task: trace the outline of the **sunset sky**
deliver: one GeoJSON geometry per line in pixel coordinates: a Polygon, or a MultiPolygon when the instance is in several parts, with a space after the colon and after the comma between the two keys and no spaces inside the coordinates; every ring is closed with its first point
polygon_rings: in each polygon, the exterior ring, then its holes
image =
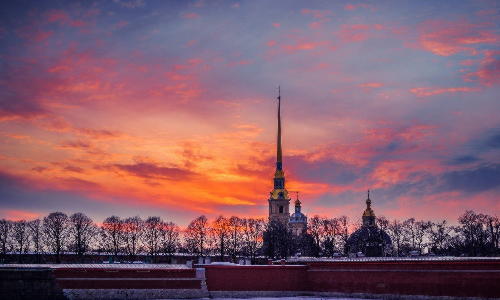
{"type": "Polygon", "coordinates": [[[277,86],[281,84],[284,160],[288,191],[300,191],[304,214],[330,217],[348,215],[354,222],[362,216],[367,189],[371,189],[374,212],[389,218],[446,219],[453,223],[467,209],[499,216],[500,212],[500,2],[496,1],[165,1],[113,0],[105,1],[2,1],[0,18],[0,218],[22,219],[42,217],[51,211],[84,212],[98,222],[113,214],[123,217],[157,215],[183,226],[202,213],[213,219],[216,215],[266,217],[275,161],[277,86]]]}

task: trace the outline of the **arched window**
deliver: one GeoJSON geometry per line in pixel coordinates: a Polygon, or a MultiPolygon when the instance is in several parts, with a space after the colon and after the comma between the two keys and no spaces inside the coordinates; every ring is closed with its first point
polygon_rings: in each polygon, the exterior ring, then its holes
{"type": "Polygon", "coordinates": [[[283,206],[280,206],[279,209],[279,213],[283,213],[283,206]]]}

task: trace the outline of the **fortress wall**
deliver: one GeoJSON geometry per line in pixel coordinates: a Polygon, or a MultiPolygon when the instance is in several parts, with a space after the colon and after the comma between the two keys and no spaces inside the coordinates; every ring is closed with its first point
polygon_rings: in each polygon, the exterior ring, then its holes
{"type": "Polygon", "coordinates": [[[307,266],[286,265],[284,266],[266,265],[258,266],[231,266],[207,265],[205,268],[207,287],[209,291],[305,291],[309,290],[307,275],[307,266]]]}
{"type": "Polygon", "coordinates": [[[302,295],[331,296],[371,296],[382,295],[386,298],[401,298],[405,295],[413,299],[420,299],[424,296],[469,297],[485,297],[500,298],[500,260],[475,261],[434,261],[348,261],[304,262],[304,265],[204,265],[197,269],[164,265],[118,266],[95,265],[91,267],[79,266],[55,266],[51,268],[38,268],[0,267],[0,295],[6,295],[6,299],[20,300],[25,299],[61,299],[63,290],[65,296],[70,299],[126,299],[182,298],[219,297],[295,296],[302,295]]]}
{"type": "Polygon", "coordinates": [[[294,291],[296,295],[329,295],[344,295],[348,294],[369,295],[409,295],[463,297],[491,297],[500,298],[500,261],[471,262],[463,261],[416,261],[404,262],[400,261],[392,262],[388,261],[378,262],[333,262],[316,262],[301,266],[206,266],[207,285],[210,293],[219,296],[260,296],[264,291],[268,295],[279,295],[281,291],[287,295],[294,291]]]}
{"type": "Polygon", "coordinates": [[[413,295],[471,297],[500,297],[500,261],[477,262],[451,261],[413,261],[411,262],[352,262],[310,263],[308,271],[308,280],[313,291],[320,292],[355,293],[384,294],[413,295]]]}

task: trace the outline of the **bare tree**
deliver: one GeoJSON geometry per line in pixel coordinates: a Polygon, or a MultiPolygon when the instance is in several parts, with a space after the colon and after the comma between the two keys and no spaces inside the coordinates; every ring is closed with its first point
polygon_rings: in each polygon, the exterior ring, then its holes
{"type": "Polygon", "coordinates": [[[329,219],[326,218],[322,220],[323,246],[324,252],[323,250],[325,256],[332,256],[336,251],[337,242],[337,238],[339,234],[340,228],[338,219],[335,218],[329,219]]]}
{"type": "Polygon", "coordinates": [[[398,220],[394,220],[388,224],[388,233],[391,238],[394,247],[396,252],[396,256],[400,256],[402,253],[404,242],[404,231],[403,224],[398,220]]]}
{"type": "Polygon", "coordinates": [[[500,232],[500,219],[496,216],[488,216],[487,223],[491,241],[491,246],[494,252],[498,253],[499,248],[500,232]]]}
{"type": "Polygon", "coordinates": [[[264,220],[260,219],[255,219],[251,218],[249,219],[245,219],[243,223],[243,231],[244,247],[246,256],[250,257],[250,259],[254,262],[257,255],[257,251],[262,247],[263,243],[263,233],[265,228],[265,224],[264,220]]]}
{"type": "Polygon", "coordinates": [[[92,240],[97,232],[97,227],[94,223],[92,219],[82,213],[73,213],[69,218],[69,231],[71,242],[72,242],[71,247],[76,253],[81,261],[83,260],[83,256],[86,252],[90,250],[90,245],[92,240]]]}
{"type": "Polygon", "coordinates": [[[180,241],[180,228],[175,223],[171,222],[164,222],[162,227],[163,241],[162,249],[164,254],[169,256],[169,260],[171,260],[171,258],[175,252],[179,247],[180,241]]]}
{"type": "Polygon", "coordinates": [[[191,252],[202,256],[205,252],[205,247],[207,238],[208,226],[208,221],[206,217],[202,215],[191,221],[186,230],[185,234],[185,238],[187,247],[191,252]]]}
{"type": "Polygon", "coordinates": [[[56,255],[56,262],[60,264],[60,255],[64,250],[64,249],[68,233],[68,219],[67,215],[61,212],[53,212],[43,219],[43,230],[44,234],[45,242],[49,251],[50,251],[56,255]]]}
{"type": "Polygon", "coordinates": [[[121,251],[123,243],[123,222],[118,216],[112,216],[105,219],[101,227],[103,236],[102,238],[105,245],[106,250],[112,252],[115,258],[121,251]]]}
{"type": "Polygon", "coordinates": [[[43,236],[41,220],[40,219],[36,219],[29,222],[28,223],[29,234],[33,243],[33,249],[35,256],[36,254],[36,260],[38,264],[40,261],[40,255],[42,251],[42,234],[43,236]]]}
{"type": "Polygon", "coordinates": [[[8,250],[8,243],[12,224],[11,221],[5,219],[1,219],[0,222],[0,248],[2,256],[2,259],[7,254],[8,250]]]}
{"type": "Polygon", "coordinates": [[[29,246],[29,233],[27,223],[25,220],[14,221],[12,228],[12,239],[14,243],[14,246],[18,255],[18,262],[22,264],[22,258],[24,253],[28,252],[29,246]]]}
{"type": "Polygon", "coordinates": [[[228,225],[229,231],[229,241],[228,246],[229,254],[234,262],[235,261],[236,261],[237,256],[239,253],[241,249],[242,243],[242,221],[239,217],[233,216],[229,219],[228,225]]]}
{"type": "Polygon", "coordinates": [[[216,246],[221,259],[223,259],[225,255],[229,237],[230,231],[229,224],[229,220],[221,215],[217,219],[212,222],[210,229],[211,234],[215,240],[216,246]]]}
{"type": "Polygon", "coordinates": [[[39,255],[42,251],[42,221],[39,220],[41,219],[36,219],[28,222],[28,228],[29,234],[33,243],[33,252],[37,255],[39,255]]]}
{"type": "Polygon", "coordinates": [[[125,243],[125,248],[127,253],[131,259],[135,259],[136,256],[140,250],[140,242],[142,238],[144,231],[144,221],[138,216],[133,217],[129,217],[123,221],[123,231],[125,243]]]}
{"type": "Polygon", "coordinates": [[[322,218],[317,215],[313,216],[315,217],[310,218],[307,226],[307,230],[308,234],[312,237],[314,244],[315,248],[318,250],[315,254],[315,256],[319,256],[320,255],[319,250],[321,249],[321,245],[323,233],[323,218],[322,218]]]}
{"type": "Polygon", "coordinates": [[[144,224],[144,233],[143,237],[146,250],[150,255],[153,262],[155,258],[161,249],[163,234],[162,232],[163,222],[160,217],[148,217],[144,224]]]}
{"type": "Polygon", "coordinates": [[[419,252],[421,254],[426,246],[427,246],[427,241],[426,243],[428,233],[431,226],[431,222],[427,221],[420,220],[420,221],[415,222],[414,226],[415,238],[413,248],[419,252]]]}
{"type": "Polygon", "coordinates": [[[441,222],[431,223],[431,226],[429,227],[430,239],[430,247],[432,252],[436,254],[444,254],[451,237],[450,234],[452,228],[448,226],[446,220],[444,220],[441,222]]]}

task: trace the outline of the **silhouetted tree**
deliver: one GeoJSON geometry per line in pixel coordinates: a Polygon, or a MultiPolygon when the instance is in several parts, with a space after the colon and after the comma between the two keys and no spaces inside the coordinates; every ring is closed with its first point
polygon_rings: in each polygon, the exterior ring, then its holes
{"type": "Polygon", "coordinates": [[[267,228],[263,235],[264,241],[264,254],[272,258],[286,258],[290,256],[293,248],[293,237],[292,233],[287,225],[280,221],[272,220],[267,224],[267,228]]]}
{"type": "Polygon", "coordinates": [[[315,249],[318,249],[318,252],[313,256],[320,256],[321,254],[320,252],[322,239],[323,235],[323,218],[322,218],[317,215],[313,216],[315,217],[310,218],[308,223],[307,226],[307,232],[312,238],[314,243],[315,249]]]}
{"type": "Polygon", "coordinates": [[[148,217],[144,223],[144,242],[146,250],[149,254],[153,262],[160,251],[163,241],[162,242],[163,234],[162,230],[163,224],[163,220],[159,217],[148,217]]]}
{"type": "Polygon", "coordinates": [[[243,229],[244,253],[248,257],[254,262],[257,255],[258,250],[262,247],[263,243],[263,234],[265,227],[265,223],[263,219],[256,219],[250,218],[244,220],[242,225],[243,229]]]}
{"type": "Polygon", "coordinates": [[[387,232],[390,237],[391,238],[395,253],[394,252],[395,256],[401,256],[403,251],[405,239],[404,230],[403,224],[398,220],[392,220],[394,221],[390,222],[387,228],[388,230],[387,232]]]}
{"type": "Polygon", "coordinates": [[[431,223],[429,229],[430,249],[432,253],[437,254],[446,254],[451,237],[450,233],[452,232],[452,227],[448,226],[446,220],[439,222],[435,222],[431,223]]]}
{"type": "Polygon", "coordinates": [[[491,247],[492,235],[491,237],[489,227],[490,216],[489,216],[469,210],[458,218],[459,226],[455,228],[457,232],[462,235],[462,251],[469,256],[488,255],[495,252],[493,247],[491,247]]]}
{"type": "Polygon", "coordinates": [[[186,230],[185,233],[186,248],[191,252],[202,256],[205,252],[205,247],[207,240],[207,234],[209,229],[208,226],[208,221],[206,217],[202,215],[191,221],[186,230]]]}
{"type": "Polygon", "coordinates": [[[16,251],[18,254],[18,263],[22,263],[23,254],[27,252],[29,248],[29,233],[27,223],[25,220],[14,221],[12,228],[12,237],[16,251]]]}
{"type": "Polygon", "coordinates": [[[83,256],[86,252],[90,250],[90,246],[92,239],[96,236],[97,232],[97,227],[94,223],[92,219],[82,213],[73,213],[69,218],[69,233],[71,241],[71,247],[78,257],[80,261],[83,261],[83,256]]]}
{"type": "Polygon", "coordinates": [[[42,251],[42,226],[41,221],[40,219],[36,219],[29,222],[28,223],[29,234],[33,243],[33,251],[36,256],[36,262],[39,263],[40,261],[40,254],[42,251]]]}
{"type": "Polygon", "coordinates": [[[236,261],[236,258],[239,253],[241,249],[242,243],[242,219],[239,218],[235,216],[233,216],[229,219],[228,226],[229,230],[228,249],[229,254],[234,262],[236,261]]]}
{"type": "Polygon", "coordinates": [[[141,242],[142,236],[144,232],[144,221],[138,216],[133,217],[129,217],[123,221],[123,233],[125,244],[125,249],[130,258],[134,260],[140,249],[141,242]]]}
{"type": "Polygon", "coordinates": [[[43,219],[43,229],[45,242],[49,250],[56,255],[56,262],[60,264],[60,255],[64,250],[68,234],[68,219],[67,215],[61,212],[53,212],[43,219]]]}
{"type": "Polygon", "coordinates": [[[162,227],[163,241],[162,249],[164,254],[168,256],[170,261],[172,256],[178,248],[180,243],[180,230],[178,226],[174,223],[172,222],[164,222],[162,227]]]}
{"type": "Polygon", "coordinates": [[[230,231],[229,224],[229,220],[221,215],[215,219],[212,223],[210,231],[214,239],[218,254],[219,254],[221,259],[224,259],[228,242],[230,231]]]}
{"type": "Polygon", "coordinates": [[[0,249],[2,257],[2,261],[3,260],[8,251],[8,240],[9,240],[12,223],[11,221],[5,219],[1,219],[0,222],[0,249]]]}
{"type": "Polygon", "coordinates": [[[102,240],[104,244],[106,251],[112,252],[115,258],[121,251],[123,245],[124,235],[123,227],[123,222],[118,216],[112,216],[105,219],[101,226],[102,240]]]}

